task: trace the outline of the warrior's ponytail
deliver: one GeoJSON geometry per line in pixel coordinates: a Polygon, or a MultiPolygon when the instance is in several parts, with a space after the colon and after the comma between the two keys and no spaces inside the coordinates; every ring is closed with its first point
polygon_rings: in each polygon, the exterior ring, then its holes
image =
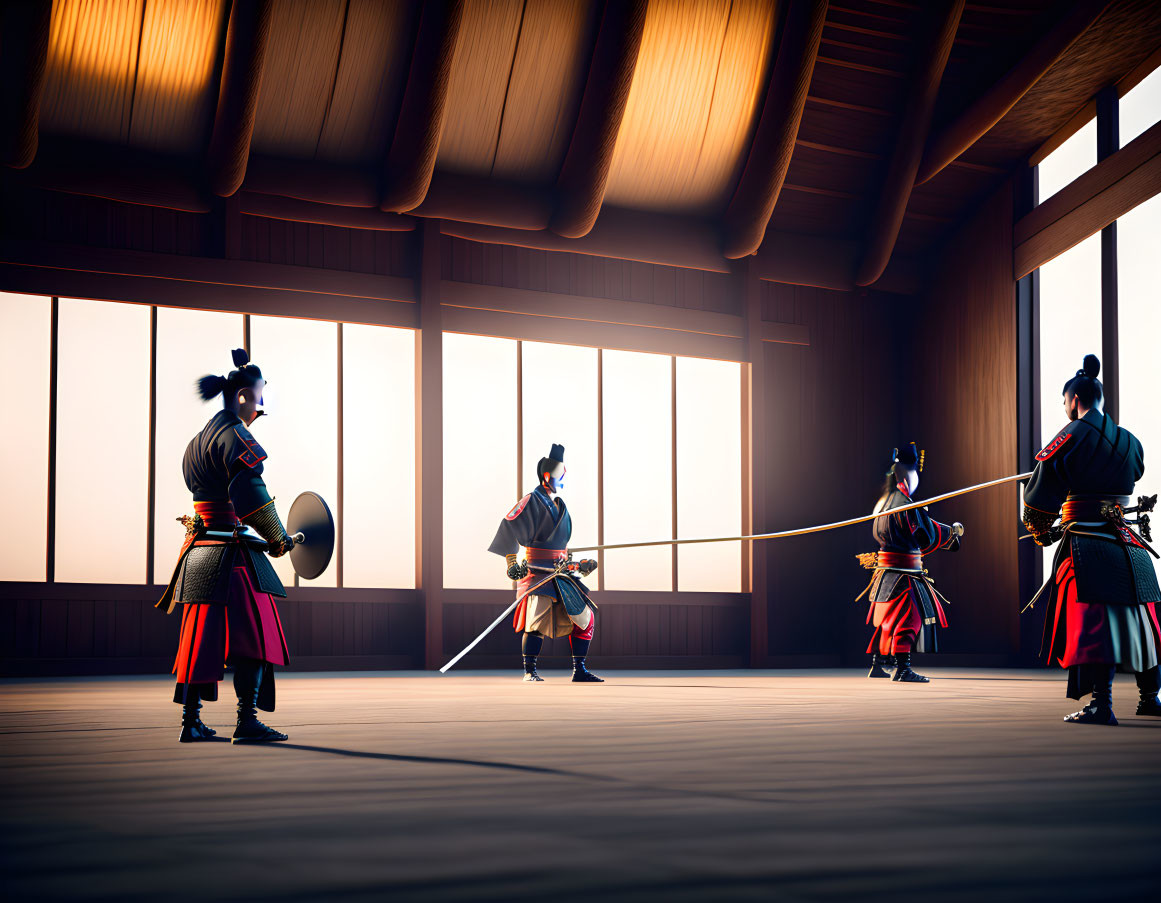
{"type": "Polygon", "coordinates": [[[1061,394],[1073,394],[1084,408],[1092,408],[1103,400],[1103,386],[1097,377],[1100,371],[1100,361],[1094,354],[1085,354],[1082,367],[1065,384],[1061,394]]]}
{"type": "Polygon", "coordinates": [[[206,375],[200,378],[195,384],[196,392],[206,402],[220,394],[231,394],[254,385],[263,377],[257,365],[251,363],[247,350],[239,348],[231,352],[233,362],[236,368],[230,372],[228,376],[206,375]]]}
{"type": "Polygon", "coordinates": [[[197,380],[195,386],[199,395],[205,402],[224,392],[229,385],[229,380],[225,377],[218,375],[206,375],[197,380]]]}

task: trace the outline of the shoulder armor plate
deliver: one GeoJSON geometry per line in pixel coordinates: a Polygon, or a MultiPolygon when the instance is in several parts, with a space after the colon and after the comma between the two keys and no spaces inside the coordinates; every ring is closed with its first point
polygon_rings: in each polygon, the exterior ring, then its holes
{"type": "Polygon", "coordinates": [[[1066,432],[1060,434],[1048,445],[1036,455],[1036,460],[1041,461],[1045,461],[1052,457],[1072,436],[1072,432],[1066,432]]]}
{"type": "Polygon", "coordinates": [[[239,430],[235,427],[234,432],[242,442],[243,450],[236,458],[249,468],[253,468],[268,457],[266,453],[251,435],[246,431],[239,430]]]}
{"type": "Polygon", "coordinates": [[[512,521],[516,519],[523,511],[532,495],[528,494],[523,497],[506,516],[506,520],[512,521]]]}

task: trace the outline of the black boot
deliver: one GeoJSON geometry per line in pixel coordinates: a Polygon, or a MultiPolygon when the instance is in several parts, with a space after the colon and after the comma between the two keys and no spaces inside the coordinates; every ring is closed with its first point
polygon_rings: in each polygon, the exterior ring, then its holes
{"type": "Polygon", "coordinates": [[[896,654],[896,670],[892,678],[893,681],[902,682],[916,682],[925,683],[930,682],[928,678],[913,671],[910,663],[911,653],[909,652],[900,652],[896,654]]]}
{"type": "Polygon", "coordinates": [[[251,659],[240,659],[234,663],[234,684],[238,702],[237,725],[232,737],[232,743],[250,743],[284,741],[288,739],[287,735],[265,726],[257,717],[257,705],[261,683],[265,666],[263,662],[251,659]]]}
{"type": "Polygon", "coordinates": [[[204,724],[200,718],[201,700],[192,690],[184,705],[182,715],[182,726],[178,742],[186,743],[210,740],[215,737],[217,732],[204,724]]]}
{"type": "Polygon", "coordinates": [[[572,682],[605,682],[601,678],[591,672],[586,668],[585,661],[588,649],[591,641],[570,637],[570,645],[572,649],[573,671],[572,682]]]}
{"type": "Polygon", "coordinates": [[[535,633],[525,633],[522,640],[522,647],[524,667],[524,674],[523,681],[528,682],[543,682],[537,671],[537,657],[542,649],[544,637],[535,633]]]}
{"type": "MultiPolygon", "coordinates": [[[[1083,724],[1094,724],[1114,726],[1118,723],[1113,713],[1111,705],[1112,689],[1112,682],[1115,675],[1115,667],[1111,665],[1097,664],[1075,665],[1075,688],[1082,692],[1091,687],[1092,701],[1079,711],[1064,717],[1064,722],[1083,724]]],[[[1070,692],[1073,688],[1074,678],[1070,675],[1070,692]]]]}
{"type": "Polygon", "coordinates": [[[1158,693],[1161,688],[1161,672],[1157,666],[1143,672],[1139,672],[1136,676],[1140,699],[1136,712],[1137,716],[1144,716],[1161,717],[1161,701],[1158,697],[1158,693]]]}
{"type": "Polygon", "coordinates": [[[891,678],[890,670],[894,667],[895,663],[894,656],[875,653],[874,652],[870,669],[867,676],[870,678],[891,678]]]}

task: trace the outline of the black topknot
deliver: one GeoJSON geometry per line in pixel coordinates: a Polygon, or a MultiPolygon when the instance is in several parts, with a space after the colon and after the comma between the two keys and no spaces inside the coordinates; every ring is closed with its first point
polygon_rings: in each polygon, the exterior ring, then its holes
{"type": "Polygon", "coordinates": [[[240,368],[246,365],[250,360],[249,355],[245,349],[239,348],[231,351],[233,362],[235,367],[240,368]]]}
{"type": "Polygon", "coordinates": [[[1092,354],[1087,354],[1084,356],[1082,369],[1077,371],[1077,376],[1086,376],[1094,379],[1098,376],[1100,369],[1100,362],[1096,355],[1092,354]]]}

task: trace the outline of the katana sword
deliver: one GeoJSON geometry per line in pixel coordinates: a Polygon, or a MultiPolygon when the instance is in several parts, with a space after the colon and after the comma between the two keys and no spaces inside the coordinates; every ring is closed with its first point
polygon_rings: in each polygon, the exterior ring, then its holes
{"type": "Polygon", "coordinates": [[[438,670],[444,674],[477,645],[496,627],[526,598],[531,595],[539,588],[561,574],[570,563],[570,559],[566,558],[561,561],[552,572],[521,595],[467,646],[438,670]]]}
{"type": "Polygon", "coordinates": [[[1027,472],[986,482],[946,493],[924,500],[888,509],[867,515],[835,522],[795,529],[759,534],[738,536],[684,539],[671,539],[652,541],[609,544],[572,548],[571,552],[585,552],[658,546],[775,539],[822,532],[871,521],[888,514],[923,508],[939,502],[988,488],[1030,478],[1033,472],[1027,472]]]}
{"type": "MultiPolygon", "coordinates": [[[[821,532],[870,521],[890,513],[912,510],[976,491],[1029,478],[1033,473],[1027,472],[975,485],[936,496],[929,499],[846,520],[798,529],[743,536],[688,539],[672,539],[656,541],[612,544],[575,548],[572,552],[595,551],[665,545],[673,545],[772,539],[821,532]]],[[[519,597],[466,647],[439,670],[444,674],[477,645],[514,610],[521,601],[547,582],[560,574],[570,562],[566,558],[545,578],[519,597]]]]}

